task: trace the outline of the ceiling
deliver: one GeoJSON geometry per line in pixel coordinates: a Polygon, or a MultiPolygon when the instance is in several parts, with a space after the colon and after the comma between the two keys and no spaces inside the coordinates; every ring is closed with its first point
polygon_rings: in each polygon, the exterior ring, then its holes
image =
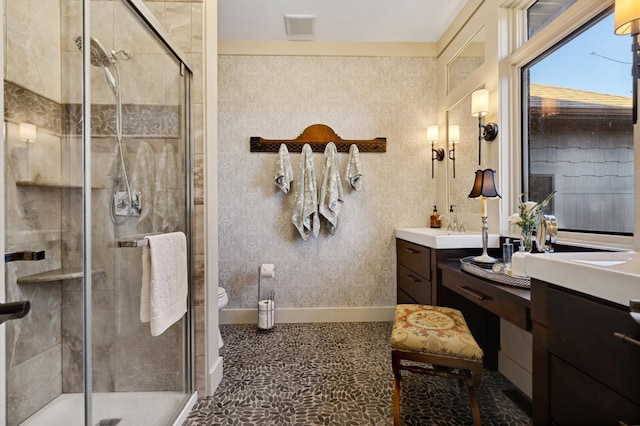
{"type": "Polygon", "coordinates": [[[315,15],[315,40],[334,42],[436,42],[441,36],[468,0],[218,0],[218,39],[223,40],[237,40],[282,41],[287,40],[284,14],[315,15]]]}

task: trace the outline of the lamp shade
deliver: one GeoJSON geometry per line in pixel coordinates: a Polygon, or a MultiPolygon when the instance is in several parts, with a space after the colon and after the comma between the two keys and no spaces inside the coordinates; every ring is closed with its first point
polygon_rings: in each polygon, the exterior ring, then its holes
{"type": "Polygon", "coordinates": [[[615,34],[620,35],[635,34],[640,31],[640,2],[637,0],[615,0],[615,9],[614,22],[615,34]]]}
{"type": "Polygon", "coordinates": [[[501,195],[497,191],[495,183],[494,176],[495,170],[489,169],[483,170],[477,170],[476,173],[474,182],[473,187],[468,197],[473,198],[483,197],[494,198],[496,197],[501,198],[501,195]]]}
{"type": "Polygon", "coordinates": [[[431,125],[427,127],[427,141],[430,142],[437,142],[439,137],[438,130],[438,126],[436,125],[431,125]]]}
{"type": "Polygon", "coordinates": [[[489,111],[489,93],[488,89],[479,89],[472,93],[471,103],[472,117],[483,117],[487,115],[489,111]]]}
{"type": "Polygon", "coordinates": [[[450,143],[458,142],[460,139],[460,126],[458,125],[450,125],[449,128],[449,135],[448,135],[450,143]]]}

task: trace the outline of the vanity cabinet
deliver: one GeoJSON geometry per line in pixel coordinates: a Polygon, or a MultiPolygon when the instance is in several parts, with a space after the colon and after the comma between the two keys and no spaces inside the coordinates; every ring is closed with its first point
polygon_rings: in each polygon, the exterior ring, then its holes
{"type": "Polygon", "coordinates": [[[628,336],[640,341],[640,325],[633,320],[627,307],[568,290],[533,279],[531,301],[533,325],[533,386],[534,424],[630,425],[640,424],[640,347],[632,342],[622,340],[619,336],[628,336]]]}
{"type": "Polygon", "coordinates": [[[397,269],[397,303],[407,303],[432,304],[431,258],[431,253],[432,249],[400,239],[396,239],[397,269]]]}

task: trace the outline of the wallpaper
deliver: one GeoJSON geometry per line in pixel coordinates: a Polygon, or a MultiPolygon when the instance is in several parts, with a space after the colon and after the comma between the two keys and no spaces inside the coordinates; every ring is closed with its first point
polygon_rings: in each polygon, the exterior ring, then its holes
{"type": "MultiPolygon", "coordinates": [[[[431,180],[430,147],[426,142],[426,126],[435,122],[436,61],[430,58],[248,56],[219,56],[219,250],[220,286],[225,287],[230,299],[228,308],[255,308],[258,300],[258,266],[263,263],[275,263],[275,278],[262,279],[263,290],[274,290],[276,308],[332,307],[369,307],[394,305],[396,297],[395,228],[427,226],[435,196],[435,180],[431,180]],[[303,240],[291,221],[295,192],[284,194],[276,186],[272,178],[277,154],[249,152],[249,138],[255,135],[268,139],[294,139],[311,124],[327,124],[343,139],[387,138],[387,153],[360,153],[363,176],[362,190],[354,191],[344,184],[344,196],[337,231],[331,236],[324,221],[317,239],[303,240]]],[[[322,153],[314,153],[316,180],[320,182],[324,159],[322,153]]],[[[291,153],[294,179],[298,179],[300,154],[291,153]]],[[[343,180],[349,154],[339,153],[338,160],[343,180]]]]}

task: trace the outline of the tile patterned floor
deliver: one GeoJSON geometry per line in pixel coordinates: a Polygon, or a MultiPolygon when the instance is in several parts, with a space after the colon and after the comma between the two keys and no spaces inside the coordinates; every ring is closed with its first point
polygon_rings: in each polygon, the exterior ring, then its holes
{"type": "MultiPolygon", "coordinates": [[[[319,324],[278,324],[270,331],[257,330],[255,325],[222,325],[221,330],[225,345],[221,351],[224,361],[224,377],[215,395],[200,399],[183,426],[237,425],[392,425],[392,378],[389,341],[392,323],[324,323],[319,324]]],[[[457,381],[403,372],[402,407],[403,425],[463,425],[472,423],[466,390],[458,388],[457,381]]],[[[515,391],[515,387],[497,372],[485,369],[478,395],[483,425],[531,425],[529,415],[506,396],[515,391]]]]}

